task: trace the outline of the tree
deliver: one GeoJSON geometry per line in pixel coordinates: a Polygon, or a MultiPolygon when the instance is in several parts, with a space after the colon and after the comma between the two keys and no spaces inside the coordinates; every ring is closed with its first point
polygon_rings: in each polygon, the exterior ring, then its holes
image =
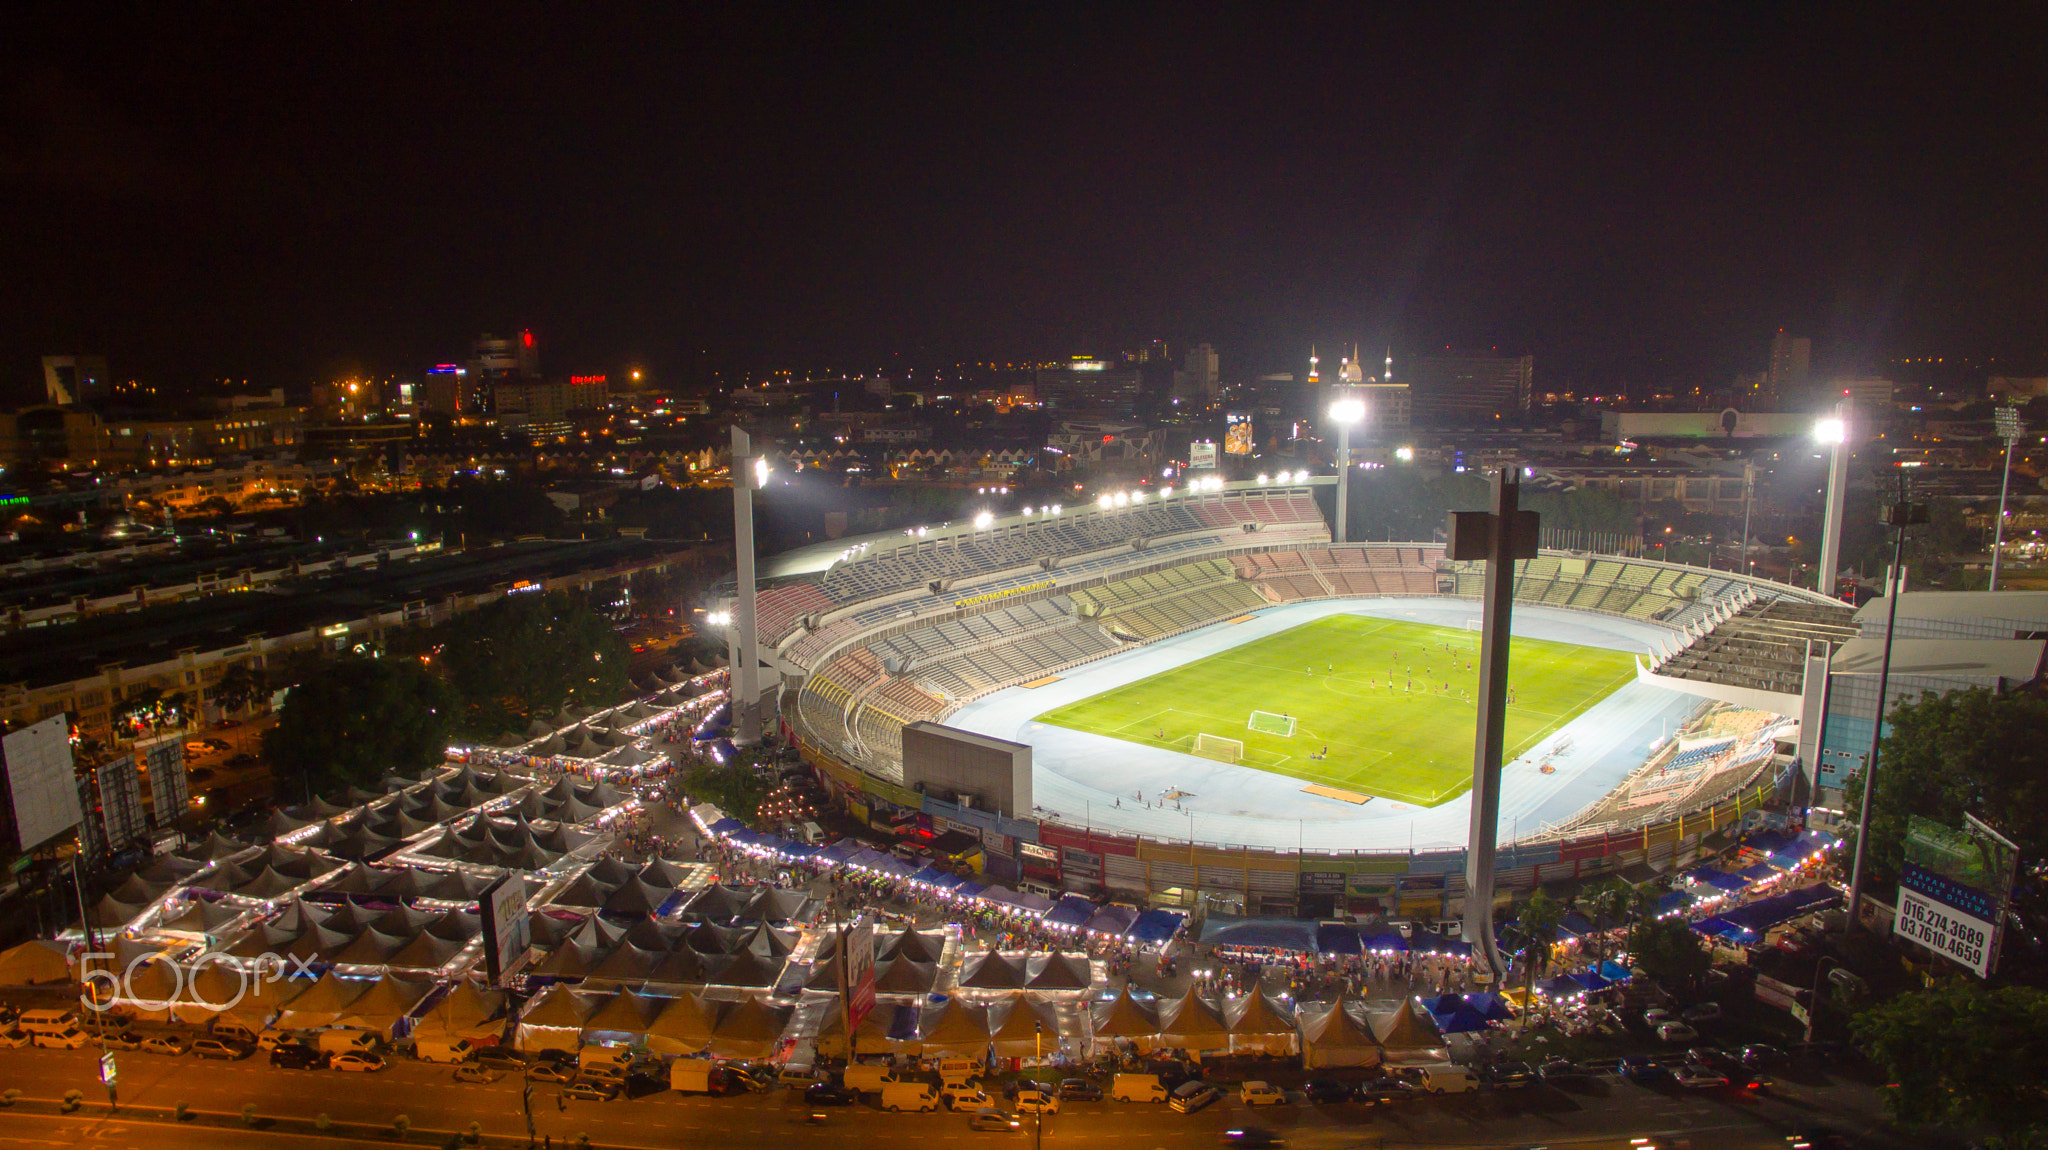
{"type": "Polygon", "coordinates": [[[1621,922],[1635,900],[1635,888],[1618,876],[1612,876],[1589,887],[1584,895],[1586,906],[1595,924],[1597,933],[1596,956],[1603,961],[1608,955],[1609,940],[1607,934],[1610,927],[1621,922]]]}
{"type": "Polygon", "coordinates": [[[224,712],[229,713],[245,710],[268,693],[267,677],[264,671],[245,662],[239,662],[230,667],[221,677],[211,691],[213,697],[222,707],[224,712]]]}
{"type": "Polygon", "coordinates": [[[1652,915],[1638,920],[1630,927],[1628,947],[1633,965],[1667,988],[1689,989],[1704,978],[1711,965],[1711,956],[1703,946],[1699,935],[1682,919],[1658,919],[1652,915]]]}
{"type": "MultiPolygon", "coordinates": [[[[2048,807],[2048,742],[2040,734],[2048,729],[2048,699],[2026,690],[1996,695],[1984,687],[1925,695],[1892,710],[1874,782],[1868,861],[1874,874],[1895,881],[1903,860],[1903,841],[1909,817],[1917,815],[1953,826],[1961,825],[1965,813],[1973,814],[2015,843],[2022,858],[2037,859],[2048,854],[2048,825],[2038,815],[2048,807]]],[[[1854,826],[1861,810],[1862,786],[1860,770],[1846,785],[1847,822],[1854,826]]]]}
{"type": "Polygon", "coordinates": [[[374,785],[387,771],[415,772],[443,761],[460,702],[454,690],[414,661],[351,658],[325,666],[290,691],[278,713],[277,724],[263,735],[264,752],[280,775],[296,777],[308,791],[338,784],[374,785]]]}
{"type": "Polygon", "coordinates": [[[578,597],[558,592],[541,595],[518,594],[456,618],[436,629],[441,664],[462,700],[461,730],[480,737],[523,727],[530,718],[573,704],[600,706],[613,702],[629,687],[627,644],[609,623],[578,597]]]}
{"type": "Polygon", "coordinates": [[[1525,987],[1524,1002],[1529,1002],[1536,971],[1548,961],[1558,928],[1566,912],[1566,907],[1538,888],[1517,912],[1516,927],[1526,941],[1525,956],[1525,987]]]}
{"type": "Polygon", "coordinates": [[[1886,1103],[1894,1118],[1906,1125],[1957,1128],[1981,1124],[1997,1129],[2010,1147],[2048,1145],[2048,1095],[2041,1087],[2041,1067],[2048,1066],[2048,991],[2020,986],[1992,987],[1961,977],[1944,980],[1928,990],[1902,994],[1856,1015],[1851,1026],[1858,1043],[1887,1074],[1886,1103]]]}

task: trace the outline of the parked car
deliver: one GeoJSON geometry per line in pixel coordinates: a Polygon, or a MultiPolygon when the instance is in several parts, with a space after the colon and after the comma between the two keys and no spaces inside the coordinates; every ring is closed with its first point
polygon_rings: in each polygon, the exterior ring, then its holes
{"type": "Polygon", "coordinates": [[[247,1045],[210,1037],[197,1040],[191,1046],[192,1053],[200,1059],[217,1060],[238,1060],[248,1057],[253,1051],[253,1047],[247,1045]]]}
{"type": "Polygon", "coordinates": [[[1194,1113],[1217,1101],[1222,1096],[1215,1086],[1200,1080],[1190,1080],[1175,1088],[1170,1095],[1169,1104],[1178,1113],[1194,1113]]]}
{"type": "Polygon", "coordinates": [[[993,1101],[986,1092],[971,1084],[960,1084],[943,1087],[940,1094],[940,1102],[942,1107],[949,1110],[971,1112],[990,1107],[993,1101]]]}
{"type": "Polygon", "coordinates": [[[1018,1116],[990,1107],[985,1107],[975,1111],[969,1118],[969,1126],[971,1130],[1016,1131],[1021,1129],[1022,1124],[1018,1116]]]}
{"type": "Polygon", "coordinates": [[[1484,1078],[1495,1089],[1521,1089],[1536,1085],[1538,1081],[1537,1073],[1527,1062],[1510,1060],[1495,1063],[1488,1068],[1484,1078]]]}
{"type": "Polygon", "coordinates": [[[1737,1052],[1738,1059],[1744,1066],[1754,1068],[1783,1065],[1787,1060],[1786,1052],[1781,1048],[1770,1044],[1752,1043],[1741,1047],[1737,1052]]]}
{"type": "Polygon", "coordinates": [[[332,1056],[327,1064],[329,1069],[342,1072],[363,1073],[380,1071],[385,1068],[385,1060],[379,1055],[361,1051],[348,1051],[332,1056]]]}
{"type": "Polygon", "coordinates": [[[323,1056],[314,1047],[301,1043],[286,1043],[274,1047],[269,1054],[269,1062],[272,1067],[287,1069],[307,1069],[316,1068],[321,1065],[323,1056]]]}
{"type": "Polygon", "coordinates": [[[1718,1048],[1709,1046],[1695,1046],[1686,1051],[1684,1061],[1690,1064],[1720,1071],[1726,1073],[1740,1065],[1735,1058],[1718,1048]]]}
{"type": "Polygon", "coordinates": [[[1395,1105],[1412,1101],[1420,1096],[1421,1091],[1415,1085],[1390,1078],[1380,1078],[1361,1084],[1355,1091],[1356,1100],[1369,1105],[1395,1105]]]}
{"type": "Polygon", "coordinates": [[[1015,1098],[1016,1111],[1020,1114],[1057,1114],[1060,1108],[1060,1095],[1043,1087],[1034,1085],[1020,1087],[1015,1098]]]}
{"type": "Polygon", "coordinates": [[[1287,1102],[1285,1091],[1278,1087],[1261,1080],[1248,1080],[1240,1086],[1240,1100],[1243,1105],[1250,1107],[1278,1105],[1287,1102]]]}
{"type": "Polygon", "coordinates": [[[454,1081],[464,1083],[489,1084],[504,1076],[504,1072],[491,1069],[475,1062],[464,1062],[456,1065],[452,1075],[454,1081]]]}
{"type": "Polygon", "coordinates": [[[533,1062],[526,1069],[527,1078],[535,1081],[563,1083],[573,1082],[577,1076],[577,1067],[572,1063],[562,1063],[550,1060],[533,1062]]]}
{"type": "Polygon", "coordinates": [[[1304,1084],[1304,1096],[1313,1104],[1329,1104],[1353,1101],[1355,1095],[1354,1089],[1349,1084],[1333,1079],[1312,1079],[1304,1084]]]}
{"type": "Polygon", "coordinates": [[[1059,1086],[1059,1095],[1063,1100],[1076,1101],[1098,1102],[1103,1100],[1104,1093],[1100,1084],[1086,1078],[1070,1078],[1062,1080],[1059,1086]]]}
{"type": "Polygon", "coordinates": [[[139,1050],[144,1040],[142,1035],[133,1031],[125,1031],[120,1033],[103,1036],[101,1040],[108,1050],[134,1051],[139,1050]]]}
{"type": "Polygon", "coordinates": [[[612,1100],[618,1096],[620,1089],[617,1085],[598,1082],[579,1082],[568,1086],[563,1092],[564,1097],[581,1101],[603,1102],[612,1100]]]}
{"type": "Polygon", "coordinates": [[[1593,1075],[1591,1068],[1562,1058],[1547,1060],[1537,1070],[1544,1083],[1557,1084],[1588,1081],[1593,1075]]]}
{"type": "Polygon", "coordinates": [[[1728,1086],[1729,1082],[1728,1078],[1718,1071],[1704,1066],[1688,1063],[1676,1067],[1671,1073],[1675,1082],[1680,1086],[1687,1089],[1705,1089],[1728,1086]]]}
{"type": "Polygon", "coordinates": [[[485,1046],[477,1049],[472,1059],[476,1065],[489,1069],[503,1071],[524,1071],[528,1061],[518,1052],[507,1048],[495,1046],[485,1046]]]}
{"type": "Polygon", "coordinates": [[[1632,1055],[1623,1057],[1618,1061],[1617,1070],[1621,1076],[1633,1082],[1644,1083],[1663,1081],[1670,1077],[1670,1070],[1657,1060],[1642,1056],[1632,1055]]]}
{"type": "Polygon", "coordinates": [[[1688,1023],[1695,1023],[1717,1021],[1724,1017],[1720,1004],[1713,1002],[1704,1002],[1682,1010],[1680,1019],[1688,1023]]]}
{"type": "Polygon", "coordinates": [[[1675,1015],[1669,1010],[1660,1007],[1645,1010],[1642,1016],[1643,1023],[1649,1029],[1653,1031],[1660,1025],[1675,1020],[1675,1015]]]}
{"type": "Polygon", "coordinates": [[[827,1105],[836,1106],[850,1105],[858,1101],[858,1093],[837,1082],[817,1082],[806,1088],[804,1092],[805,1103],[815,1106],[827,1105]]]}
{"type": "Polygon", "coordinates": [[[144,1052],[169,1055],[182,1055],[190,1048],[190,1042],[184,1036],[175,1034],[155,1035],[145,1038],[140,1048],[144,1052]]]}
{"type": "Polygon", "coordinates": [[[32,1037],[18,1026],[9,1026],[4,1031],[0,1031],[0,1047],[9,1048],[19,1048],[29,1045],[32,1037]]]}
{"type": "Polygon", "coordinates": [[[1699,1037],[1698,1032],[1683,1022],[1672,1021],[1659,1024],[1654,1031],[1660,1040],[1667,1043],[1678,1043],[1691,1042],[1699,1037]]]}

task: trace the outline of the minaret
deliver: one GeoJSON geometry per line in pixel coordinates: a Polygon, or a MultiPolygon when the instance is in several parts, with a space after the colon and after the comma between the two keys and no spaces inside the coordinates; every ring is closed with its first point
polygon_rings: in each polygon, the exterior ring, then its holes
{"type": "Polygon", "coordinates": [[[1318,365],[1319,359],[1315,351],[1314,345],[1312,345],[1309,361],[1309,370],[1306,382],[1313,383],[1320,382],[1318,365]]]}
{"type": "Polygon", "coordinates": [[[1381,383],[1392,383],[1392,367],[1391,346],[1387,345],[1384,372],[1381,383]]]}

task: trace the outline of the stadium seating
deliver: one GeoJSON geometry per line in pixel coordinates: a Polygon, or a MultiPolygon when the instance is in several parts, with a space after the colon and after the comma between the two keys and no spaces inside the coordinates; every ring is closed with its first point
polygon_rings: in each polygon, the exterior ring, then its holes
{"type": "Polygon", "coordinates": [[[759,641],[765,647],[773,648],[791,633],[803,615],[831,608],[832,600],[814,584],[801,582],[765,589],[758,594],[757,604],[759,641]]]}
{"type": "Polygon", "coordinates": [[[1846,605],[1829,605],[1784,596],[1752,602],[1655,668],[1660,675],[1798,695],[1804,682],[1804,659],[1809,641],[1818,641],[1834,649],[1858,634],[1852,622],[1853,610],[1846,605]]]}

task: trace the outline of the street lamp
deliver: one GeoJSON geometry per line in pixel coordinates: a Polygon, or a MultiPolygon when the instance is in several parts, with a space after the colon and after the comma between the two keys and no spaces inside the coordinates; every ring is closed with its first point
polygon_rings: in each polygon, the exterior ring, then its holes
{"type": "Polygon", "coordinates": [[[2005,446],[2005,457],[1988,590],[1997,591],[2002,553],[2003,530],[2005,522],[2013,449],[2017,441],[2026,432],[2017,407],[2002,407],[1993,412],[1996,429],[2005,446]]]}
{"type": "Polygon", "coordinates": [[[1848,423],[1849,401],[1845,399],[1837,408],[1834,416],[1820,420],[1812,431],[1816,443],[1831,446],[1831,453],[1817,588],[1824,595],[1834,598],[1841,540],[1841,520],[1845,506],[1849,428],[1848,423]]]}

